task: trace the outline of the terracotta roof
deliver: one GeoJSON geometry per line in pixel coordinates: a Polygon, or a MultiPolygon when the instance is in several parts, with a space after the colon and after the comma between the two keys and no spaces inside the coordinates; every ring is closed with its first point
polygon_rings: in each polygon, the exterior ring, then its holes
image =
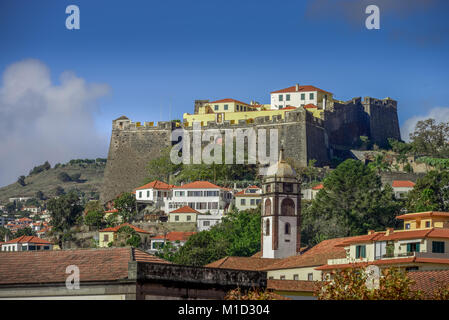
{"type": "Polygon", "coordinates": [[[52,243],[48,241],[34,236],[27,236],[23,235],[23,236],[8,241],[3,244],[23,243],[44,244],[50,244],[52,243]]]}
{"type": "Polygon", "coordinates": [[[313,104],[308,104],[303,107],[307,109],[313,108],[317,108],[317,106],[313,104]]]}
{"type": "Polygon", "coordinates": [[[160,263],[167,264],[171,264],[171,262],[167,261],[148,253],[140,249],[134,248],[133,249],[133,253],[134,261],[143,262],[160,263]]]}
{"type": "Polygon", "coordinates": [[[173,187],[176,189],[221,189],[223,188],[219,186],[207,181],[196,181],[194,182],[188,183],[184,185],[173,187]]]}
{"type": "Polygon", "coordinates": [[[355,238],[346,240],[339,244],[339,246],[347,246],[351,244],[376,241],[401,240],[413,239],[426,238],[449,238],[449,229],[441,228],[431,228],[429,229],[422,229],[406,231],[402,230],[392,231],[387,236],[386,232],[376,232],[370,235],[365,235],[359,236],[355,238]]]}
{"type": "Polygon", "coordinates": [[[298,108],[291,106],[287,106],[283,108],[280,109],[283,110],[294,110],[298,108]]]}
{"type": "Polygon", "coordinates": [[[105,211],[105,213],[114,213],[118,212],[118,209],[113,209],[105,211]]]}
{"type": "Polygon", "coordinates": [[[449,264],[449,259],[430,258],[412,257],[405,257],[407,258],[385,259],[377,260],[369,262],[351,263],[345,264],[341,264],[325,265],[315,268],[315,270],[324,270],[343,269],[356,267],[361,266],[363,267],[369,265],[393,265],[402,264],[419,263],[442,264],[449,264]]]}
{"type": "Polygon", "coordinates": [[[449,218],[449,212],[443,212],[431,211],[427,211],[429,212],[424,212],[410,213],[402,215],[397,216],[396,219],[411,219],[423,217],[438,217],[449,218]]]}
{"type": "Polygon", "coordinates": [[[260,198],[261,194],[259,193],[245,193],[246,190],[250,189],[254,189],[261,190],[261,188],[257,186],[253,185],[252,185],[236,193],[235,192],[235,196],[259,196],[260,198]]]}
{"type": "Polygon", "coordinates": [[[201,213],[197,211],[188,206],[183,206],[185,207],[182,207],[170,212],[171,213],[192,213],[199,214],[201,213]]]}
{"type": "Polygon", "coordinates": [[[171,231],[173,232],[168,232],[165,236],[163,235],[158,235],[154,237],[150,238],[153,239],[165,239],[169,241],[186,241],[194,234],[196,234],[196,232],[189,232],[171,231]]]}
{"type": "MultiPolygon", "coordinates": [[[[325,93],[332,94],[332,93],[326,91],[318,88],[314,86],[309,85],[305,85],[303,86],[299,86],[299,88],[298,92],[299,92],[320,91],[325,93]]],[[[275,91],[271,92],[272,94],[275,93],[279,93],[296,92],[296,86],[297,85],[293,86],[275,91]]]]}
{"type": "Polygon", "coordinates": [[[407,180],[394,180],[392,184],[392,187],[408,187],[413,188],[415,185],[415,183],[411,181],[407,180]]]}
{"type": "Polygon", "coordinates": [[[319,184],[317,185],[313,187],[312,186],[312,190],[319,190],[324,188],[324,185],[323,184],[319,184]]]}
{"type": "Polygon", "coordinates": [[[158,180],[156,180],[142,186],[135,189],[135,190],[148,189],[153,189],[168,190],[172,189],[174,186],[158,180]]]}
{"type": "Polygon", "coordinates": [[[81,249],[69,250],[28,251],[18,252],[0,252],[0,285],[15,284],[48,283],[65,283],[67,277],[66,268],[70,265],[75,265],[80,269],[80,282],[124,280],[128,278],[128,261],[136,261],[162,263],[168,263],[166,261],[129,247],[122,248],[81,249]]]}
{"type": "Polygon", "coordinates": [[[218,100],[210,102],[209,103],[209,104],[216,103],[233,102],[235,102],[241,104],[248,105],[249,107],[249,104],[244,102],[239,101],[234,99],[229,98],[225,98],[225,99],[218,100]]]}
{"type": "Polygon", "coordinates": [[[313,247],[303,253],[299,255],[289,257],[282,259],[278,262],[267,267],[266,270],[290,269],[303,267],[307,267],[318,266],[327,264],[327,259],[333,259],[346,258],[346,253],[345,249],[339,246],[342,243],[351,239],[355,239],[361,236],[354,236],[356,237],[337,238],[333,239],[325,240],[319,243],[313,247]]]}
{"type": "Polygon", "coordinates": [[[204,267],[227,269],[239,270],[254,271],[260,271],[279,261],[280,259],[265,258],[243,257],[230,257],[228,256],[208,264],[204,267]]]}
{"type": "Polygon", "coordinates": [[[435,293],[435,291],[442,287],[447,287],[449,283],[449,270],[431,270],[427,271],[413,271],[408,273],[409,278],[415,282],[412,284],[411,289],[415,291],[420,290],[426,295],[430,297],[435,293]]]}
{"type": "Polygon", "coordinates": [[[279,280],[267,279],[267,289],[270,289],[278,291],[304,292],[314,292],[318,288],[322,281],[317,281],[295,280],[279,280]]]}
{"type": "Polygon", "coordinates": [[[375,233],[364,235],[359,236],[351,238],[342,242],[339,245],[337,245],[342,247],[347,246],[351,244],[360,243],[364,243],[378,240],[384,236],[385,232],[375,232],[375,233]]]}
{"type": "Polygon", "coordinates": [[[128,226],[135,230],[136,232],[140,233],[144,233],[148,234],[151,232],[146,231],[131,224],[127,223],[124,223],[118,226],[106,228],[99,231],[100,232],[116,232],[121,228],[125,226],[128,226]]]}

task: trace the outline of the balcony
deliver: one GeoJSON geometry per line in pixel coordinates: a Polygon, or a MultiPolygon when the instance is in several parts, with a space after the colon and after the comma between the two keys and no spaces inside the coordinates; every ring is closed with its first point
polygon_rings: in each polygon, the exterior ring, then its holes
{"type": "Polygon", "coordinates": [[[412,257],[425,258],[449,259],[449,253],[442,253],[422,252],[405,252],[407,253],[386,254],[385,254],[381,256],[377,256],[376,255],[375,260],[386,259],[395,259],[412,257]]]}

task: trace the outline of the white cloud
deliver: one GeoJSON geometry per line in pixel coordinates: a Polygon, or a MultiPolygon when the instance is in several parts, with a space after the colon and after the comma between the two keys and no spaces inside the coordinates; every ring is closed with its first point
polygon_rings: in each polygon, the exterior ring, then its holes
{"type": "Polygon", "coordinates": [[[0,186],[15,182],[20,175],[27,175],[30,169],[36,165],[41,164],[47,160],[51,163],[64,162],[74,158],[82,158],[105,157],[107,150],[107,139],[95,130],[94,115],[98,111],[97,100],[109,92],[109,87],[104,84],[91,84],[69,72],[62,73],[60,77],[60,85],[52,84],[48,67],[38,60],[29,59],[12,64],[5,71],[3,75],[3,82],[0,88],[0,186]]]}
{"type": "Polygon", "coordinates": [[[401,136],[404,141],[409,141],[409,134],[413,132],[418,121],[425,120],[431,118],[435,119],[438,122],[449,122],[449,108],[445,107],[435,107],[430,110],[426,115],[420,115],[412,117],[405,121],[401,128],[401,136]]]}

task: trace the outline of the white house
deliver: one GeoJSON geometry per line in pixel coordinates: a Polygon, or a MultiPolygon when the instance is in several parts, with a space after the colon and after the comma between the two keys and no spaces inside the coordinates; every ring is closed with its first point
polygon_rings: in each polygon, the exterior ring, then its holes
{"type": "Polygon", "coordinates": [[[254,186],[250,186],[243,190],[239,192],[235,193],[234,198],[235,196],[235,205],[238,210],[245,210],[255,208],[260,204],[261,198],[262,189],[257,186],[253,185],[254,186]]]}
{"type": "Polygon", "coordinates": [[[33,236],[25,236],[24,236],[4,242],[1,246],[1,251],[24,251],[45,250],[52,250],[53,246],[49,241],[33,236]]]}
{"type": "Polygon", "coordinates": [[[176,247],[178,247],[182,246],[186,243],[190,236],[191,236],[196,233],[194,232],[185,232],[174,231],[164,234],[155,236],[150,239],[150,248],[149,252],[154,254],[163,248],[167,242],[169,242],[176,247]]]}
{"type": "Polygon", "coordinates": [[[305,200],[311,200],[315,199],[316,196],[320,190],[324,188],[323,184],[319,184],[315,186],[314,187],[301,190],[301,198],[305,200]]]}
{"type": "Polygon", "coordinates": [[[213,226],[220,223],[222,221],[223,215],[213,215],[209,214],[211,215],[197,215],[197,228],[198,232],[208,230],[213,226]]]}
{"type": "Polygon", "coordinates": [[[320,109],[324,110],[329,107],[333,99],[333,94],[313,86],[309,85],[299,86],[301,85],[297,84],[294,86],[271,92],[271,109],[279,109],[284,108],[288,106],[299,107],[303,107],[309,104],[315,105],[320,109]]]}
{"type": "Polygon", "coordinates": [[[36,214],[41,212],[41,208],[34,206],[24,206],[22,210],[25,211],[26,211],[36,214]]]}
{"type": "Polygon", "coordinates": [[[392,186],[395,197],[397,199],[405,198],[410,191],[414,188],[415,184],[414,182],[407,180],[395,180],[392,182],[392,186]]]}
{"type": "Polygon", "coordinates": [[[196,210],[201,213],[210,213],[214,215],[221,215],[226,212],[233,197],[231,189],[221,187],[207,181],[196,181],[180,186],[175,186],[172,190],[172,197],[167,199],[165,205],[165,212],[167,213],[179,208],[186,206],[188,206],[196,210]]]}
{"type": "Polygon", "coordinates": [[[137,188],[135,191],[136,197],[136,201],[141,203],[145,203],[154,204],[158,208],[163,210],[168,199],[172,197],[172,189],[174,186],[161,181],[156,180],[137,188]]]}
{"type": "Polygon", "coordinates": [[[200,213],[194,209],[188,206],[183,207],[172,211],[168,214],[168,218],[169,222],[174,223],[196,223],[197,221],[197,217],[200,213]]]}

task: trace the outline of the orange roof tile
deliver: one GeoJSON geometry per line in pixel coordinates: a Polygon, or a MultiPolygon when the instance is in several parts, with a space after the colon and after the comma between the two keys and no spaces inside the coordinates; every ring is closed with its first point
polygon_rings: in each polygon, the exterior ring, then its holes
{"type": "Polygon", "coordinates": [[[308,104],[303,107],[307,109],[313,108],[317,108],[317,106],[313,104],[308,104]]]}
{"type": "Polygon", "coordinates": [[[165,235],[160,235],[150,238],[155,240],[162,239],[160,240],[164,239],[170,241],[187,241],[189,237],[197,233],[195,232],[189,232],[171,231],[173,232],[169,232],[164,236],[165,235]]]}
{"type": "Polygon", "coordinates": [[[225,99],[218,100],[210,102],[209,102],[210,104],[215,103],[233,102],[235,102],[241,104],[248,105],[249,107],[249,104],[244,102],[239,101],[234,99],[229,98],[225,98],[225,99]]]}
{"type": "Polygon", "coordinates": [[[295,280],[281,280],[267,279],[267,289],[270,289],[278,291],[302,292],[315,292],[319,287],[322,281],[317,281],[295,280]]]}
{"type": "Polygon", "coordinates": [[[154,189],[165,190],[169,190],[173,188],[174,186],[158,180],[155,180],[151,182],[144,185],[140,187],[136,188],[136,190],[147,189],[154,189]]]}
{"type": "MultiPolygon", "coordinates": [[[[298,92],[303,92],[318,91],[330,94],[333,94],[331,93],[326,91],[318,88],[314,86],[309,85],[305,85],[303,86],[299,86],[299,88],[298,92]]],[[[275,93],[279,93],[296,92],[296,86],[297,85],[293,86],[275,91],[271,92],[271,94],[275,93]]]]}
{"type": "Polygon", "coordinates": [[[188,183],[184,185],[173,187],[176,189],[223,189],[223,188],[210,182],[206,181],[196,181],[194,182],[188,183]]]}
{"type": "Polygon", "coordinates": [[[413,291],[421,290],[428,298],[432,298],[436,290],[442,288],[446,288],[449,282],[449,270],[431,270],[427,271],[413,271],[408,273],[408,276],[414,283],[410,286],[413,291]]]}
{"type": "Polygon", "coordinates": [[[256,271],[260,271],[281,260],[279,259],[265,258],[243,257],[230,257],[228,256],[208,264],[204,267],[227,269],[239,270],[256,271]]]}
{"type": "Polygon", "coordinates": [[[424,212],[410,213],[402,215],[397,216],[396,219],[411,219],[425,217],[440,217],[449,218],[449,212],[443,212],[431,211],[427,211],[429,212],[424,212]]]}
{"type": "Polygon", "coordinates": [[[197,211],[188,206],[183,206],[185,207],[182,207],[170,212],[171,213],[192,213],[199,214],[201,213],[197,211]]]}
{"type": "Polygon", "coordinates": [[[411,181],[407,180],[394,180],[392,184],[392,187],[408,187],[413,188],[415,185],[415,183],[411,181]]]}
{"type": "Polygon", "coordinates": [[[324,188],[324,185],[323,184],[319,184],[317,185],[313,187],[312,186],[312,190],[319,190],[324,188]]]}
{"type": "Polygon", "coordinates": [[[23,235],[23,236],[5,242],[5,244],[22,243],[44,244],[50,244],[52,243],[46,240],[42,239],[41,239],[35,236],[27,236],[23,235]]]}
{"type": "Polygon", "coordinates": [[[260,196],[260,193],[251,193],[245,194],[245,191],[249,189],[254,189],[261,190],[261,188],[257,186],[253,185],[252,185],[236,193],[235,192],[235,196],[260,196]]]}
{"type": "Polygon", "coordinates": [[[100,232],[116,232],[121,228],[125,226],[128,226],[135,230],[136,232],[140,233],[144,233],[148,234],[151,232],[146,231],[131,224],[127,223],[124,223],[118,226],[106,228],[99,231],[100,232]]]}

